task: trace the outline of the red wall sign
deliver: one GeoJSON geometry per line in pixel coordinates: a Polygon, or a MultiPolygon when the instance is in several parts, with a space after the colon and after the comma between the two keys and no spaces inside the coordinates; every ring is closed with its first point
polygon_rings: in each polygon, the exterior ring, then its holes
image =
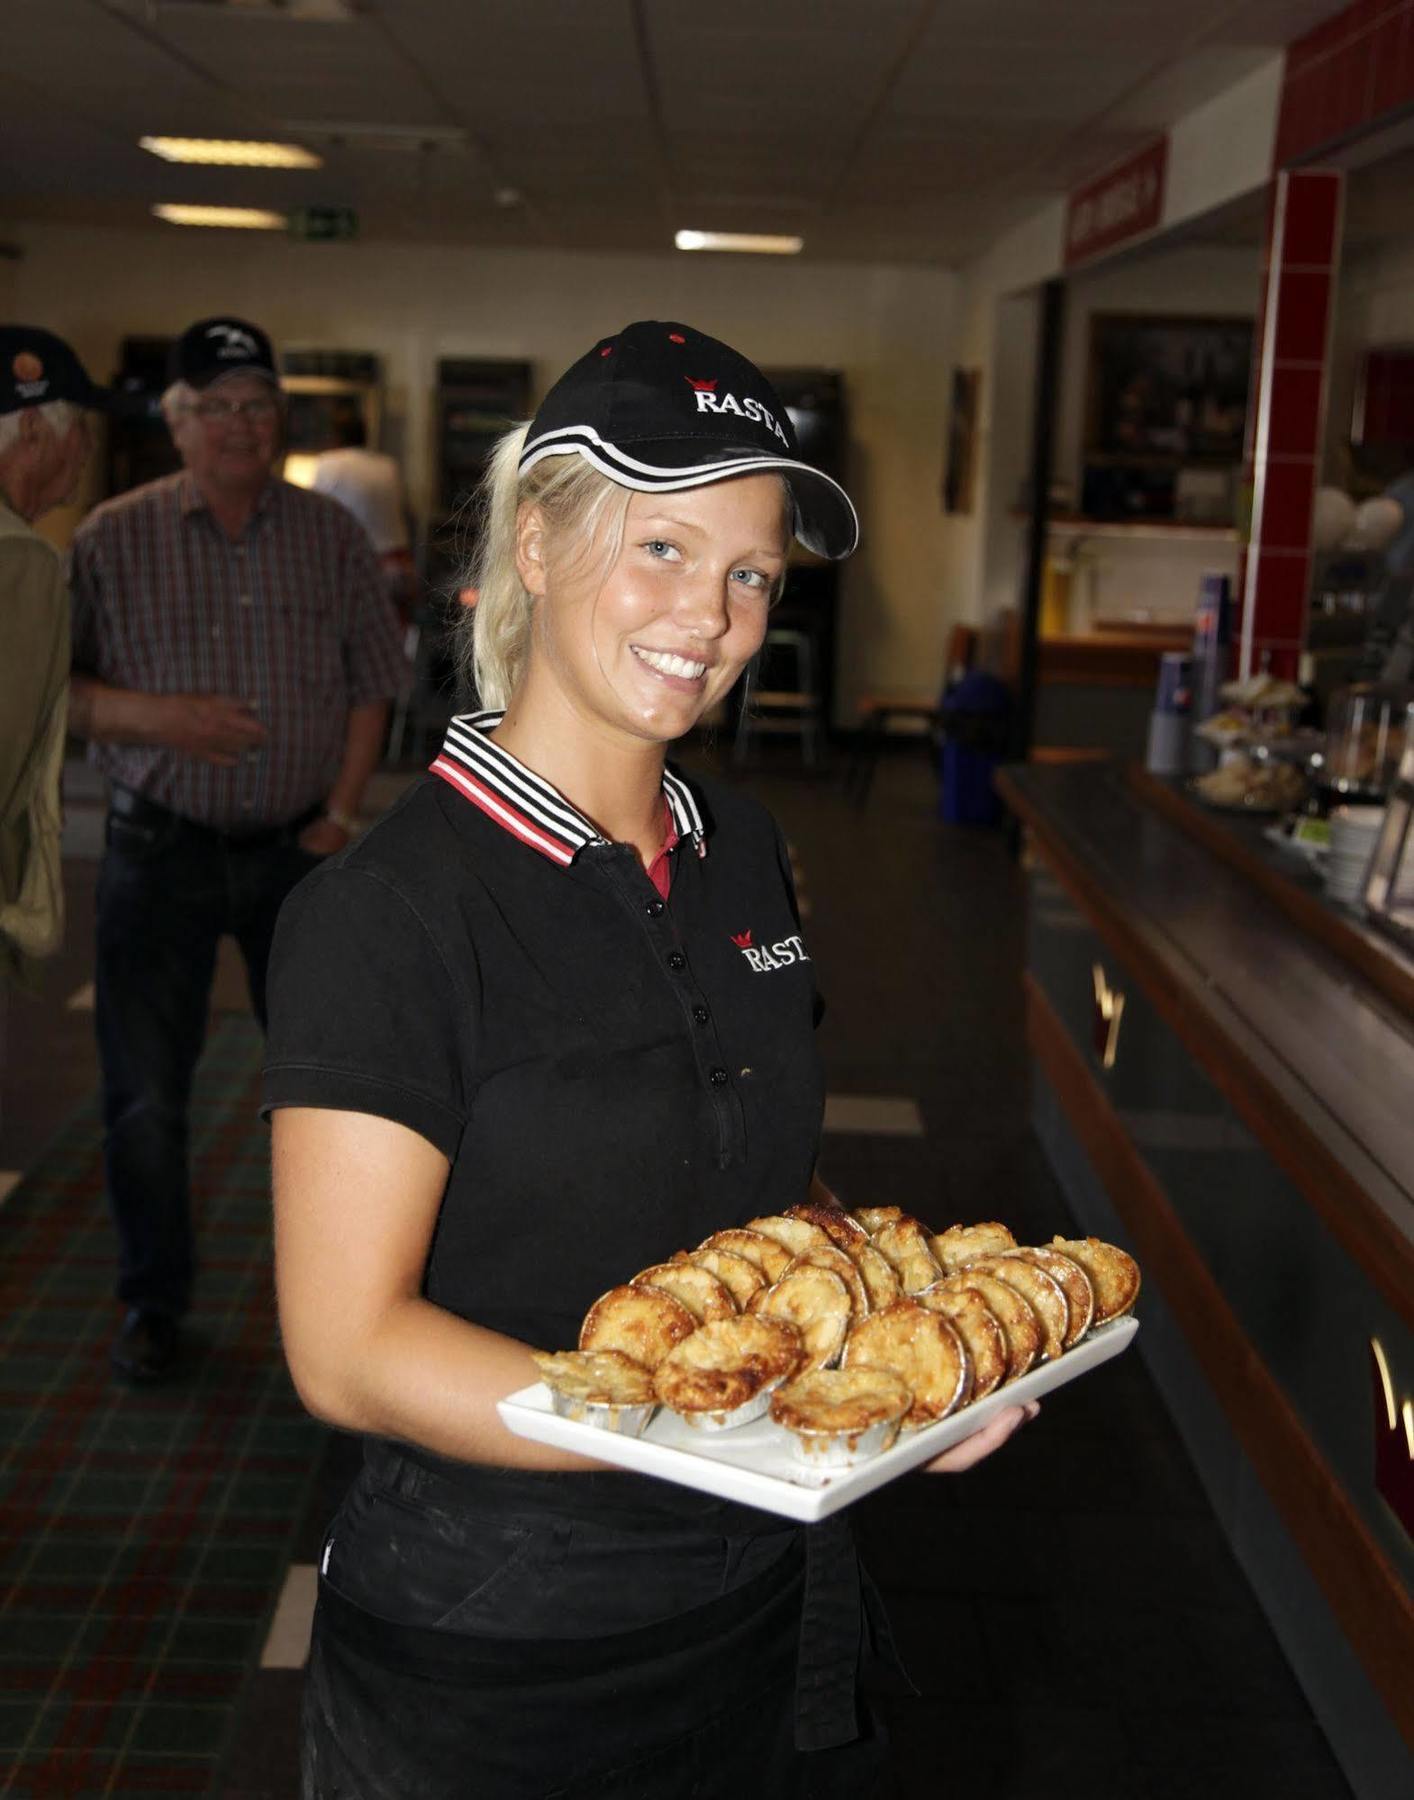
{"type": "Polygon", "coordinates": [[[1063,264],[1068,267],[1114,247],[1159,225],[1163,207],[1169,139],[1165,136],[1074,192],[1068,200],[1063,264]]]}

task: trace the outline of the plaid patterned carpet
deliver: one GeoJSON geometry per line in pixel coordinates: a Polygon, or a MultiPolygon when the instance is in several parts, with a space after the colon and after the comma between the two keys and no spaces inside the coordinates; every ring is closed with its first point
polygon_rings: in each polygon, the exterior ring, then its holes
{"type": "Polygon", "coordinates": [[[244,1684],[258,1658],[325,1436],[293,1396],[277,1347],[270,1262],[267,1131],[254,1114],[261,1039],[248,1018],[223,1018],[214,1027],[198,1075],[191,1123],[200,1260],[192,1374],[171,1388],[132,1392],[111,1380],[107,1351],[120,1314],[112,1297],[116,1252],[103,1201],[96,1101],[80,1110],[0,1209],[0,1784],[5,1800],[51,1800],[208,1794],[212,1789],[244,1684]]]}

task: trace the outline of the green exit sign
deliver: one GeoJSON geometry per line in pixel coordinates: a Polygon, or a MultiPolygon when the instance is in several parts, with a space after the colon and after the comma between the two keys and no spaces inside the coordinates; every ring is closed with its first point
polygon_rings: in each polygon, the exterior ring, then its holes
{"type": "Polygon", "coordinates": [[[288,230],[292,236],[309,241],[341,241],[356,238],[358,230],[357,214],[351,207],[326,205],[296,209],[289,215],[288,230]]]}

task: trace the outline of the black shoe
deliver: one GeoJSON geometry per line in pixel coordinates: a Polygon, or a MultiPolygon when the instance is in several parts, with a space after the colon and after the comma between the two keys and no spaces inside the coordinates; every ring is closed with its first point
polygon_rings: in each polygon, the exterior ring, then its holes
{"type": "Polygon", "coordinates": [[[180,1364],[181,1336],[178,1321],[168,1314],[134,1307],[127,1313],[110,1353],[113,1366],[120,1377],[134,1384],[152,1384],[168,1379],[176,1373],[180,1364]]]}

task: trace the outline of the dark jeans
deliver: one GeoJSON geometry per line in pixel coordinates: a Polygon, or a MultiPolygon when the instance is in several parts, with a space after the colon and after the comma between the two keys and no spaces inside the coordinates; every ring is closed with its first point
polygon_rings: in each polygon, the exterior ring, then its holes
{"type": "Polygon", "coordinates": [[[121,1246],[118,1297],[129,1305],[180,1317],[189,1307],[195,1263],[189,1193],[188,1108],[194,1069],[203,1045],[218,943],[225,933],[234,936],[243,955],[253,1010],[264,1028],[266,974],[276,918],[287,892],[319,861],[296,844],[304,819],[245,845],[155,808],[142,806],[126,817],[110,812],[97,893],[96,1024],[102,1071],[106,1187],[121,1246]]]}

